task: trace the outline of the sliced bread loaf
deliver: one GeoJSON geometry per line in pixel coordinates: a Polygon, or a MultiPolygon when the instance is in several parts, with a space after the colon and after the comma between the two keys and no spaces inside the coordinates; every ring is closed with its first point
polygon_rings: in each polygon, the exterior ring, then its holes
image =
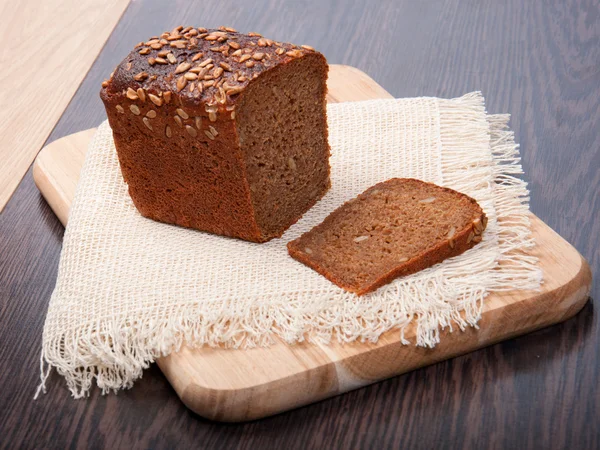
{"type": "Polygon", "coordinates": [[[395,178],[375,185],[335,210],[320,224],[288,244],[289,255],[318,272],[337,285],[348,291],[361,295],[373,291],[396,278],[417,272],[465,251],[481,241],[483,231],[487,224],[487,218],[475,200],[459,192],[415,179],[401,179],[395,178]]]}
{"type": "Polygon", "coordinates": [[[210,29],[180,26],[139,44],[119,65],[101,90],[123,176],[134,204],[143,216],[159,221],[256,242],[263,242],[280,236],[322,197],[329,188],[329,152],[326,115],[326,101],[328,66],[324,56],[310,47],[272,41],[255,33],[243,34],[230,28],[210,29]]]}

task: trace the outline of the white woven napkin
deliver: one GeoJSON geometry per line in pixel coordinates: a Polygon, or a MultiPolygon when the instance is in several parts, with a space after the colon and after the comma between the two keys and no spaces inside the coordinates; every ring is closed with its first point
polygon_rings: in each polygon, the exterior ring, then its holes
{"type": "Polygon", "coordinates": [[[513,176],[521,172],[517,147],[507,126],[508,115],[487,115],[481,93],[472,93],[457,99],[420,98],[333,104],[328,107],[333,185],[329,193],[280,239],[264,244],[253,244],[143,219],[131,202],[120,171],[110,129],[106,122],[101,125],[89,148],[66,228],[56,287],[50,303],[43,336],[41,390],[52,366],[64,377],[74,397],[87,395],[94,379],[103,392],[130,387],[154,359],[180,348],[183,342],[193,346],[249,347],[271,343],[275,335],[290,343],[306,339],[375,340],[390,328],[404,336],[405,326],[416,325],[416,345],[433,346],[439,341],[439,330],[445,327],[476,326],[485,296],[495,290],[538,288],[542,277],[534,259],[523,251],[532,245],[529,228],[526,184],[513,176]],[[397,280],[362,298],[348,293],[288,256],[285,244],[323,220],[332,210],[372,185],[393,177],[414,177],[459,190],[477,199],[490,220],[482,243],[467,252],[414,275],[397,280]]]}

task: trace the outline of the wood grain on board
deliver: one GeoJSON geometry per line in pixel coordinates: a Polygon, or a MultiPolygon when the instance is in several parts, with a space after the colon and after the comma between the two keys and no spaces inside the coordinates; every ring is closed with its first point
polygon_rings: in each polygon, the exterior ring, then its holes
{"type": "Polygon", "coordinates": [[[0,1],[0,40],[3,44],[3,49],[0,53],[0,97],[2,104],[0,112],[0,213],[61,116],[128,4],[129,0],[48,0],[40,1],[0,1]]]}
{"type": "MultiPolygon", "coordinates": [[[[486,298],[479,330],[470,328],[464,332],[444,333],[440,344],[431,350],[402,344],[399,333],[392,331],[383,335],[377,343],[329,344],[302,344],[291,346],[279,343],[271,347],[246,350],[234,350],[203,348],[195,349],[185,348],[157,361],[159,366],[185,404],[195,412],[210,419],[226,421],[242,421],[264,417],[332,396],[521,334],[568,319],[578,312],[587,300],[591,284],[591,273],[588,265],[575,249],[536,217],[532,215],[532,231],[537,243],[534,253],[538,257],[546,280],[540,291],[519,291],[495,293],[486,298]]],[[[40,191],[65,225],[87,145],[93,134],[93,129],[59,139],[43,149],[36,160],[33,174],[40,191]]],[[[392,97],[386,91],[360,70],[347,66],[332,65],[328,82],[328,102],[339,102],[392,97]]],[[[414,342],[415,328],[409,328],[404,336],[414,342]]]]}

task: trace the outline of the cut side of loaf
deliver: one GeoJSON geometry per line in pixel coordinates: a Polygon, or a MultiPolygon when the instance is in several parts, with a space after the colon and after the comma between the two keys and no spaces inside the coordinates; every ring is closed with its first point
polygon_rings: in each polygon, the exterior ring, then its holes
{"type": "Polygon", "coordinates": [[[328,67],[325,57],[310,47],[274,41],[254,33],[242,34],[231,28],[210,29],[181,26],[139,44],[119,65],[109,79],[104,82],[100,94],[105,106],[123,176],[134,204],[143,216],[159,221],[256,242],[264,242],[279,236],[320,199],[329,188],[329,147],[327,137],[326,102],[328,67]]]}
{"type": "Polygon", "coordinates": [[[361,295],[371,292],[399,277],[409,275],[464,252],[482,240],[482,234],[487,224],[487,218],[475,200],[459,192],[415,179],[401,179],[395,178],[375,185],[335,210],[320,224],[288,244],[289,254],[345,290],[361,295]]]}

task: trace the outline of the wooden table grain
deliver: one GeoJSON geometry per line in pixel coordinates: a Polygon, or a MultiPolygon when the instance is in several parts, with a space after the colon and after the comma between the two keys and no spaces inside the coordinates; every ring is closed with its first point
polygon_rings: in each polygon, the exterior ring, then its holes
{"type": "MultiPolygon", "coordinates": [[[[39,378],[39,357],[42,325],[56,275],[63,228],[39,194],[28,172],[0,217],[0,448],[379,448],[600,448],[600,325],[595,310],[600,292],[595,281],[589,303],[580,314],[565,323],[275,417],[244,424],[222,424],[203,420],[185,409],[157,367],[150,368],[132,390],[102,397],[96,389],[87,400],[72,400],[60,376],[52,374],[48,394],[33,402],[32,397],[39,378]]],[[[596,280],[600,274],[600,21],[600,8],[596,0],[466,1],[359,0],[243,1],[222,0],[218,2],[139,0],[129,6],[48,141],[100,124],[105,114],[97,93],[101,82],[136,42],[182,23],[213,27],[224,24],[246,31],[257,31],[276,39],[309,44],[321,50],[331,62],[360,67],[396,97],[426,95],[453,97],[477,89],[485,94],[489,112],[510,112],[530,186],[532,211],[568,240],[588,259],[596,280]]]]}
{"type": "Polygon", "coordinates": [[[112,31],[130,0],[26,0],[21,2],[9,1],[0,2],[0,38],[6,45],[0,55],[0,137],[0,213],[54,127],[112,31]]]}

